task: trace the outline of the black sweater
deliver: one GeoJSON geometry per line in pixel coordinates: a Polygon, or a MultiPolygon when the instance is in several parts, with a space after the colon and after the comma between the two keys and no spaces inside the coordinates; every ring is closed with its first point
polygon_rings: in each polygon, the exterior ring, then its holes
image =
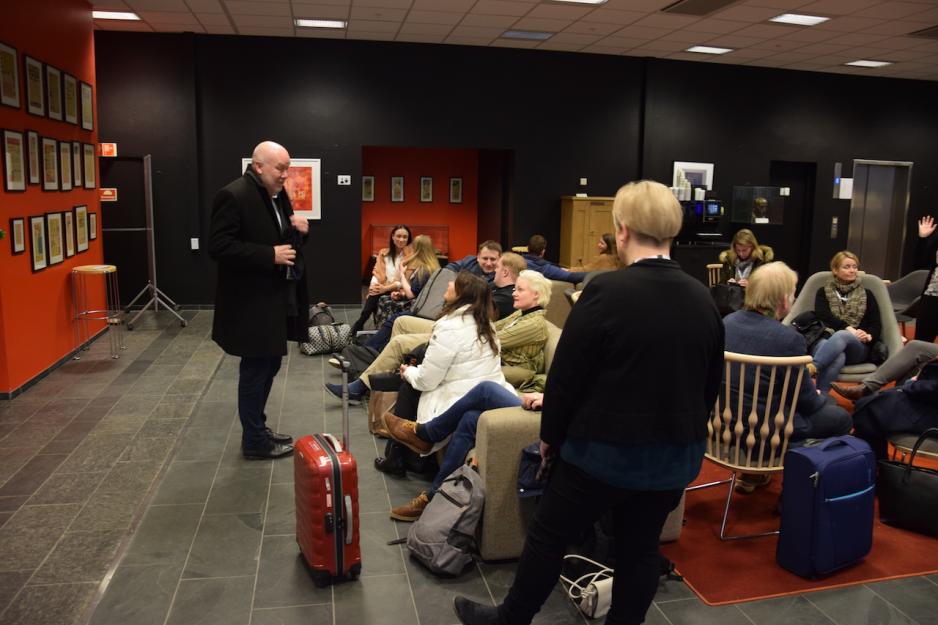
{"type": "Polygon", "coordinates": [[[684,273],[676,262],[665,259],[647,259],[621,270],[601,273],[591,280],[567,319],[547,379],[541,426],[541,440],[559,447],[568,435],[620,444],[670,443],[683,444],[707,438],[706,422],[718,392],[722,373],[724,334],[723,323],[706,286],[684,273]]]}

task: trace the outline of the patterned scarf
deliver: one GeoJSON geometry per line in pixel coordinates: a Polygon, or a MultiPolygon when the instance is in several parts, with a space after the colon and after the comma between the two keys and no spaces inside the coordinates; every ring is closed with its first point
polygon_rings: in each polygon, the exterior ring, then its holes
{"type": "Polygon", "coordinates": [[[754,259],[750,256],[748,259],[744,260],[737,258],[735,265],[736,272],[735,277],[736,280],[744,279],[748,279],[753,267],[754,259]]]}
{"type": "Polygon", "coordinates": [[[848,326],[856,328],[865,315],[867,302],[866,291],[861,284],[861,278],[857,277],[853,283],[842,283],[835,278],[829,281],[825,287],[825,294],[831,311],[834,316],[842,321],[848,326]]]}

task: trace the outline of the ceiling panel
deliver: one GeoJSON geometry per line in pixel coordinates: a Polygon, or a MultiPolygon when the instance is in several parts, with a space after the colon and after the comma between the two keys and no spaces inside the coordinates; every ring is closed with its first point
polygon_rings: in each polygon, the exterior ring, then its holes
{"type": "Polygon", "coordinates": [[[251,35],[390,40],[461,45],[531,48],[601,54],[676,58],[719,64],[736,63],[842,73],[935,79],[938,74],[938,41],[906,36],[911,32],[938,24],[938,0],[739,0],[724,9],[702,17],[659,12],[675,0],[610,0],[597,7],[567,4],[550,0],[92,0],[96,9],[135,10],[143,20],[138,22],[95,21],[95,29],[173,32],[239,33],[251,35]],[[768,23],[767,19],[783,12],[813,13],[833,17],[830,21],[813,28],[768,23]],[[295,17],[349,20],[348,30],[295,29],[291,21],[295,17]],[[876,73],[862,69],[842,70],[841,63],[867,55],[895,61],[888,69],[876,73]],[[544,42],[506,40],[500,36],[508,29],[545,31],[557,34],[544,42]],[[696,43],[734,48],[734,52],[720,57],[690,54],[683,50],[696,43]]]}
{"type": "Polygon", "coordinates": [[[291,16],[291,8],[289,4],[268,4],[246,0],[227,0],[226,5],[229,12],[233,15],[251,15],[274,16],[291,16]]]}

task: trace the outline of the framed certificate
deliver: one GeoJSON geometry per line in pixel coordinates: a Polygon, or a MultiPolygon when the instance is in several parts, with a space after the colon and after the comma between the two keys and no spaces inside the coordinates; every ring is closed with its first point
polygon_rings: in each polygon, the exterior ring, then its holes
{"type": "Polygon", "coordinates": [[[4,155],[4,187],[6,191],[26,191],[26,165],[23,134],[19,132],[4,129],[3,133],[4,155]]]}
{"type": "Polygon", "coordinates": [[[59,191],[58,143],[54,138],[43,137],[41,141],[42,151],[42,164],[43,170],[42,185],[43,191],[59,191]]]}
{"type": "Polygon", "coordinates": [[[86,130],[91,131],[94,129],[93,120],[93,107],[92,86],[81,81],[80,86],[80,98],[81,120],[81,127],[86,130]]]}
{"type": "Polygon", "coordinates": [[[62,121],[63,117],[62,77],[59,69],[47,64],[45,67],[46,83],[46,87],[48,99],[48,117],[55,120],[62,121]]]}

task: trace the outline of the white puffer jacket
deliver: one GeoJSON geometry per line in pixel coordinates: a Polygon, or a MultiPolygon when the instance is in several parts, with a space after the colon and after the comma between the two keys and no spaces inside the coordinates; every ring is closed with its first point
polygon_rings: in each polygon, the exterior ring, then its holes
{"type": "MultiPolygon", "coordinates": [[[[507,382],[501,370],[500,358],[489,345],[480,343],[475,322],[470,314],[465,314],[469,305],[459,308],[438,320],[434,325],[427,350],[421,365],[407,368],[404,378],[417,390],[422,391],[418,406],[417,422],[423,423],[429,422],[446,410],[482,381],[493,381],[514,393],[514,388],[507,382]]],[[[434,451],[446,442],[442,441],[433,446],[434,451]]]]}

